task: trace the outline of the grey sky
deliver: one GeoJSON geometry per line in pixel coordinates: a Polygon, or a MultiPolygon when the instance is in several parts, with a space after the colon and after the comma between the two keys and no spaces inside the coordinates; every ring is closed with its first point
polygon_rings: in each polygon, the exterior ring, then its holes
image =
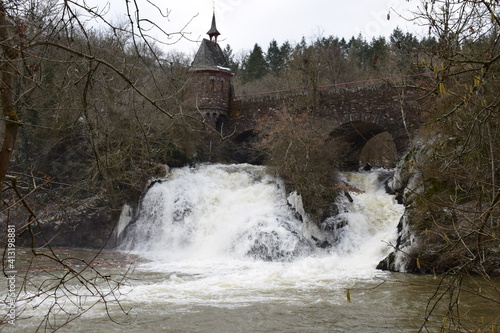
{"type": "MultiPolygon", "coordinates": [[[[395,12],[410,16],[408,10],[416,8],[420,0],[350,0],[345,1],[331,0],[215,0],[215,11],[218,29],[222,35],[218,38],[222,46],[230,44],[235,53],[252,49],[255,43],[261,45],[265,51],[273,38],[280,44],[287,40],[292,43],[299,42],[303,35],[307,40],[319,36],[336,36],[348,39],[361,33],[368,41],[373,37],[388,36],[398,26],[404,31],[420,31],[417,26],[399,17],[395,12]],[[387,20],[389,11],[391,18],[387,20]]],[[[141,5],[140,10],[141,16],[153,20],[167,32],[177,32],[182,30],[191,41],[182,40],[164,49],[169,50],[178,50],[192,55],[198,47],[196,41],[205,38],[210,26],[214,5],[213,0],[177,0],[171,1],[149,0],[165,13],[169,11],[168,19],[157,14],[157,10],[145,0],[138,0],[141,5]]],[[[112,0],[111,4],[113,16],[124,17],[123,0],[112,0]]],[[[158,35],[162,41],[169,41],[165,36],[158,35]]],[[[176,35],[169,42],[177,41],[176,35]]],[[[93,0],[102,6],[104,2],[93,0]]]]}

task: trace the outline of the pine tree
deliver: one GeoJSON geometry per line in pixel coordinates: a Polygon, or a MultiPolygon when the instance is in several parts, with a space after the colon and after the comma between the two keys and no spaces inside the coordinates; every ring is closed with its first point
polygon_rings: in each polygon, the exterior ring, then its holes
{"type": "Polygon", "coordinates": [[[282,50],[278,45],[278,43],[273,39],[269,45],[268,50],[266,56],[267,63],[269,64],[269,68],[273,74],[278,75],[282,72],[285,66],[286,60],[286,59],[283,55],[282,50]]]}
{"type": "Polygon", "coordinates": [[[268,71],[268,64],[265,59],[264,54],[261,47],[256,43],[252,51],[248,57],[244,62],[243,67],[244,72],[243,77],[244,82],[248,82],[259,79],[266,75],[268,71]]]}
{"type": "Polygon", "coordinates": [[[223,52],[228,62],[229,67],[231,70],[231,72],[236,73],[239,69],[240,65],[234,58],[233,50],[229,44],[227,44],[225,48],[224,47],[223,52]]]}

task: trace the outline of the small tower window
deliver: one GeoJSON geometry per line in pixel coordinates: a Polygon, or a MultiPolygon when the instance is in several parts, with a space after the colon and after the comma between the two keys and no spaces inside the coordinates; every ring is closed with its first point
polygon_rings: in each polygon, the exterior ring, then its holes
{"type": "Polygon", "coordinates": [[[220,87],[222,93],[224,90],[224,80],[221,80],[221,82],[220,87]]]}
{"type": "Polygon", "coordinates": [[[210,80],[210,87],[211,91],[214,91],[215,89],[215,80],[216,79],[212,78],[210,80]]]}

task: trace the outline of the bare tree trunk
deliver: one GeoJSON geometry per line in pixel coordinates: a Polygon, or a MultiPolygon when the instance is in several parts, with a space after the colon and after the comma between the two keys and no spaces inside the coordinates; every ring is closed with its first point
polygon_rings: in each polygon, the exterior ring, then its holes
{"type": "Polygon", "coordinates": [[[12,89],[12,81],[15,70],[12,62],[17,56],[18,52],[12,45],[12,36],[11,32],[12,26],[7,19],[4,2],[0,0],[0,40],[3,58],[0,68],[1,74],[0,91],[3,117],[5,122],[5,127],[3,143],[0,153],[0,192],[1,194],[2,185],[8,170],[18,131],[20,124],[17,113],[17,110],[14,104],[14,93],[12,89]]]}

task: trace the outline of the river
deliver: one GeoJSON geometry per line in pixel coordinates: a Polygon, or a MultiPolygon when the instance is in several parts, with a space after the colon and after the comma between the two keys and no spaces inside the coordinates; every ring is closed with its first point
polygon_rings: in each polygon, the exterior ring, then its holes
{"type": "MultiPolygon", "coordinates": [[[[169,178],[153,183],[143,199],[137,220],[120,222],[121,244],[118,250],[103,252],[95,264],[102,276],[86,273],[104,294],[110,291],[111,281],[124,278],[108,302],[95,304],[97,294],[70,280],[67,291],[60,293],[55,307],[53,297],[37,296],[29,302],[19,301],[16,326],[2,325],[7,332],[30,332],[36,330],[36,325],[46,319],[40,330],[50,331],[77,315],[82,316],[62,327],[59,332],[366,332],[417,332],[425,321],[426,307],[440,281],[440,277],[385,272],[374,269],[378,262],[388,254],[397,236],[397,225],[404,208],[383,190],[384,169],[375,172],[344,174],[345,181],[359,189],[359,193],[351,193],[352,202],[346,199],[339,203],[341,214],[338,218],[348,222],[334,237],[326,235],[309,223],[301,210],[297,196],[286,197],[282,181],[268,174],[264,168],[247,165],[206,165],[173,170],[169,178]],[[322,249],[317,247],[314,239],[329,240],[332,246],[322,249]],[[53,315],[44,318],[51,308],[53,315]]],[[[491,291],[472,278],[463,282],[465,289],[461,305],[465,317],[493,332],[497,323],[500,306],[486,302],[482,296],[491,291]]],[[[432,332],[439,332],[443,325],[451,325],[444,319],[446,310],[439,305],[425,326],[432,332]]],[[[94,251],[73,249],[58,249],[60,256],[92,257],[94,251]]],[[[39,285],[48,280],[50,270],[32,278],[39,285]]],[[[28,284],[23,295],[36,295],[28,284]]]]}

